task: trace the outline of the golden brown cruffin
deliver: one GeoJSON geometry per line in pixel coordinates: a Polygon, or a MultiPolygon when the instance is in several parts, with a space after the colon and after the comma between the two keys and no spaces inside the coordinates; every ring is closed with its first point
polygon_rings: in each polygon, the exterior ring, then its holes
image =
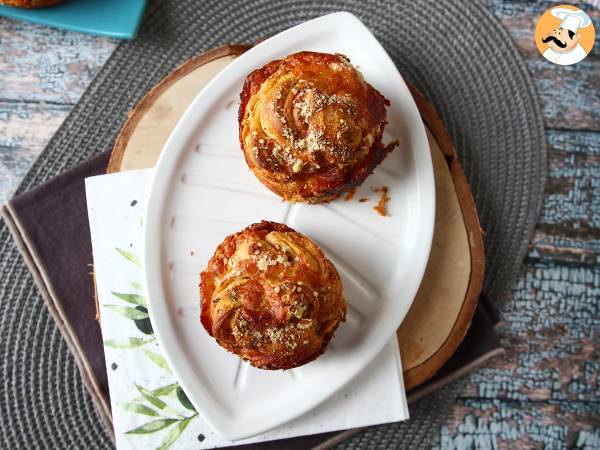
{"type": "Polygon", "coordinates": [[[324,255],[320,248],[307,237],[282,224],[263,221],[249,226],[243,230],[227,237],[218,247],[200,276],[201,322],[205,329],[222,347],[244,359],[257,368],[268,369],[290,369],[310,362],[324,352],[340,322],[345,319],[346,307],[340,278],[334,266],[324,255]]]}
{"type": "Polygon", "coordinates": [[[289,55],[283,59],[273,61],[249,74],[240,95],[239,122],[240,143],[249,167],[263,184],[287,201],[315,203],[331,201],[346,191],[362,183],[373,170],[395,146],[395,142],[385,147],[381,142],[386,120],[386,106],[390,103],[379,92],[365,81],[360,73],[344,55],[306,52],[289,55]]]}
{"type": "Polygon", "coordinates": [[[0,0],[0,4],[16,7],[23,8],[41,8],[55,5],[62,2],[64,0],[0,0]]]}

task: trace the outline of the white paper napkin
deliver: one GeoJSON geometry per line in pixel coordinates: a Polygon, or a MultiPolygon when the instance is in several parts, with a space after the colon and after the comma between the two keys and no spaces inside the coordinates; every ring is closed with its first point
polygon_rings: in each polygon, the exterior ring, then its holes
{"type": "MultiPolygon", "coordinates": [[[[143,217],[153,169],[92,177],[86,180],[86,192],[93,250],[94,266],[99,303],[113,418],[117,447],[123,449],[167,447],[176,448],[215,448],[233,444],[212,431],[197,414],[178,384],[152,331],[145,304],[140,261],[143,238],[143,217]]],[[[404,420],[408,418],[398,346],[395,336],[362,374],[317,408],[285,425],[258,436],[235,442],[241,444],[285,438],[404,420]]]]}

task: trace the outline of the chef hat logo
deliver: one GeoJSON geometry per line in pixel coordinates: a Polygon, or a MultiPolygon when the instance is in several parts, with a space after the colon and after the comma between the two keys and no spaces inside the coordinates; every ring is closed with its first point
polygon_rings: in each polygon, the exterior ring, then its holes
{"type": "Polygon", "coordinates": [[[561,5],[548,9],[540,18],[536,26],[535,35],[535,43],[542,56],[552,63],[560,65],[570,65],[578,63],[586,57],[593,47],[595,39],[595,31],[593,22],[586,12],[572,5],[561,5]]]}
{"type": "Polygon", "coordinates": [[[580,10],[573,10],[561,7],[557,7],[550,10],[551,14],[561,20],[559,27],[577,33],[580,27],[586,27],[591,24],[591,20],[589,16],[584,12],[580,10]]]}

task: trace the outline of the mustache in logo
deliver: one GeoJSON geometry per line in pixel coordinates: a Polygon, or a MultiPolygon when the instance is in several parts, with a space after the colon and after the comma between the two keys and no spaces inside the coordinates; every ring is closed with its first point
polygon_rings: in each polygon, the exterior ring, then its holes
{"type": "Polygon", "coordinates": [[[557,38],[554,36],[550,35],[542,39],[542,42],[545,43],[552,41],[559,47],[562,48],[564,48],[568,45],[557,38]]]}

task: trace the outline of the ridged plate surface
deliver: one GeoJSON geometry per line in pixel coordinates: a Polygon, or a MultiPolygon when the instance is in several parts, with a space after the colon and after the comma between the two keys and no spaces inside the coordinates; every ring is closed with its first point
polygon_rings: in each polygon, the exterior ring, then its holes
{"type": "Polygon", "coordinates": [[[277,35],[246,52],[224,69],[196,98],[177,125],[160,156],[150,196],[145,224],[144,266],[151,318],[160,343],[186,392],[205,420],[224,437],[234,440],[255,435],[293,419],[322,402],[361,371],[389,341],[409,309],[423,275],[431,244],[435,207],[433,173],[425,131],[413,99],[394,64],[365,26],[350,13],[336,13],[310,21],[277,35]],[[246,74],[272,60],[301,50],[335,52],[347,55],[369,81],[391,101],[384,141],[399,139],[401,144],[365,182],[352,201],[339,200],[323,205],[287,204],[263,186],[248,169],[239,146],[237,121],[238,97],[246,74]],[[309,365],[287,371],[266,371],[253,368],[218,346],[199,324],[198,276],[222,238],[262,219],[285,223],[315,240],[334,263],[341,276],[349,308],[347,321],[341,325],[327,352],[309,365]],[[372,208],[379,196],[371,188],[389,187],[388,217],[380,217],[372,208]],[[370,202],[358,203],[360,197],[369,197],[370,202]]]}

